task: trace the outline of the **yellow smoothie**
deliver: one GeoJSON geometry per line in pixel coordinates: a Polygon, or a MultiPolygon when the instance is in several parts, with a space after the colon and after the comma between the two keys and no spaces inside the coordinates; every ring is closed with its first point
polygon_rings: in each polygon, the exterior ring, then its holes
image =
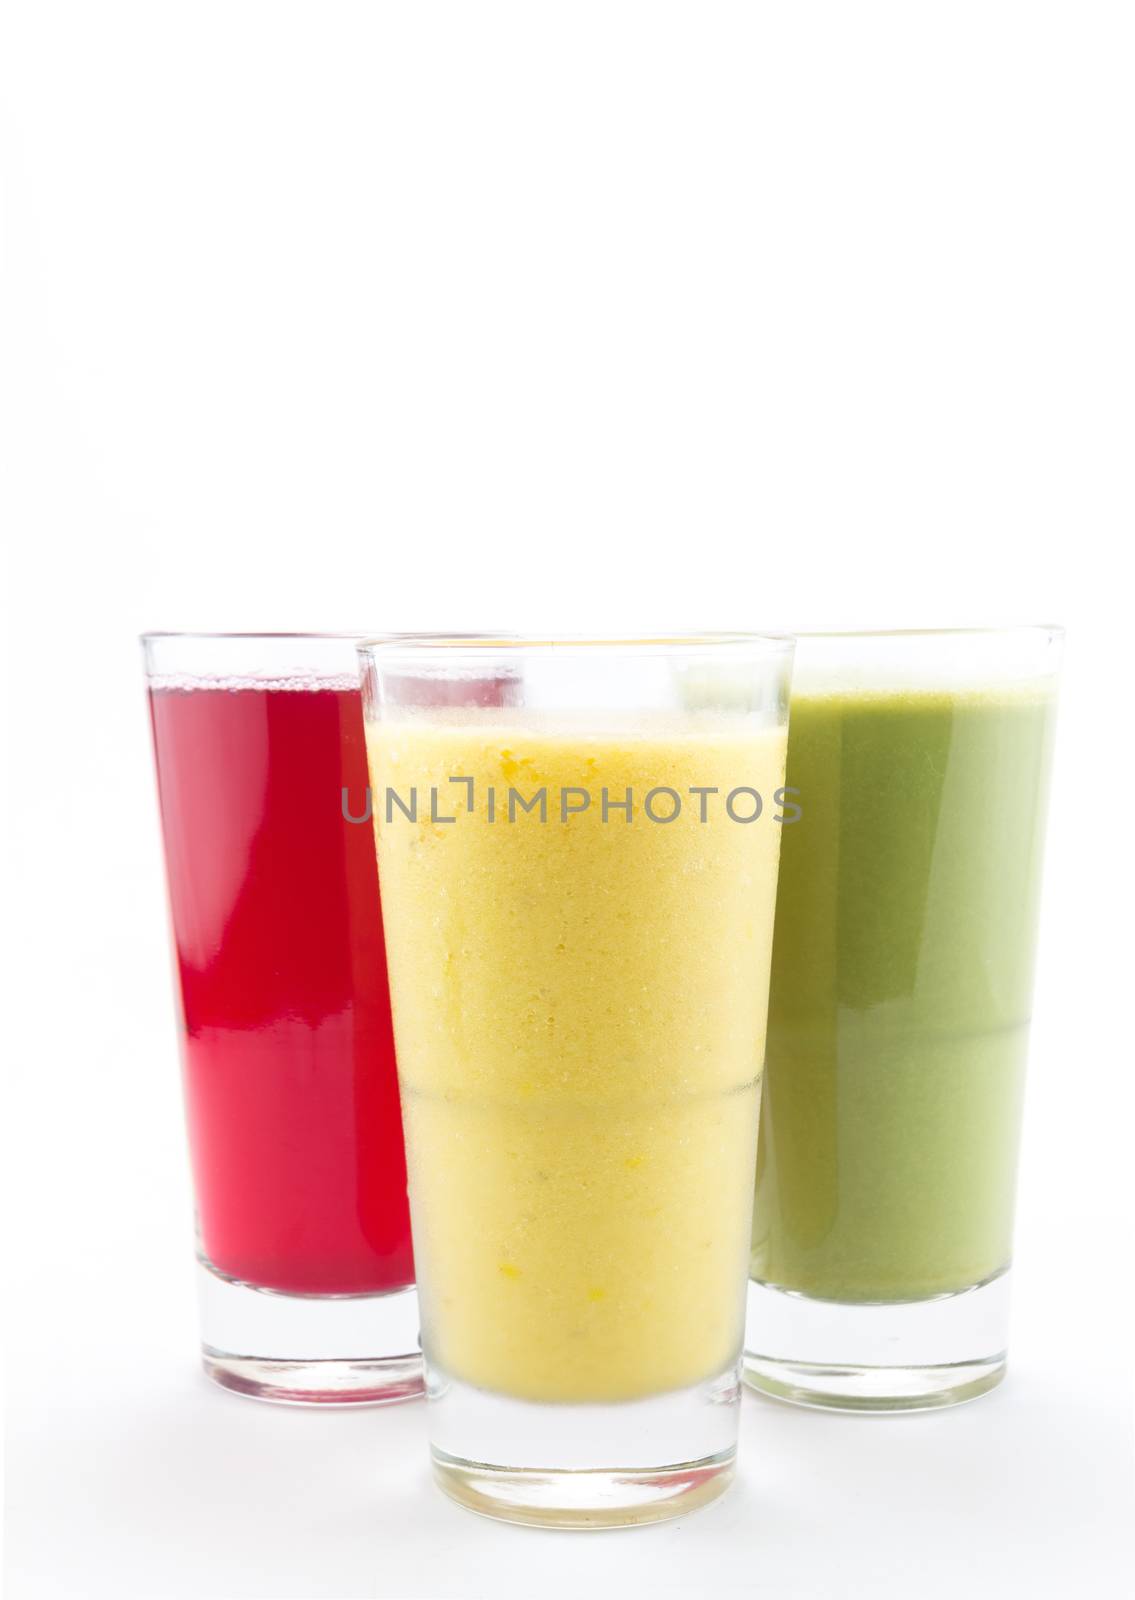
{"type": "MultiPolygon", "coordinates": [[[[370,725],[368,733],[384,917],[409,1168],[415,1252],[426,1351],[436,1368],[483,1389],[530,1400],[559,1402],[628,1400],[689,1386],[725,1370],[740,1353],[779,836],[773,793],[783,781],[785,736],[744,720],[693,713],[626,724],[540,720],[535,713],[487,708],[370,725]],[[740,785],[760,792],[765,810],[755,822],[733,820],[723,802],[740,785]],[[683,807],[674,821],[650,821],[642,800],[660,785],[678,792],[683,807]],[[387,801],[387,788],[419,803],[415,821],[387,801]],[[534,807],[529,813],[507,802],[510,787],[534,807]],[[633,814],[614,808],[632,791],[633,814]],[[535,798],[546,791],[546,822],[535,798]]],[[[673,797],[655,796],[655,815],[669,816],[673,797]]],[[[734,808],[738,818],[755,809],[747,794],[734,808]]]]}

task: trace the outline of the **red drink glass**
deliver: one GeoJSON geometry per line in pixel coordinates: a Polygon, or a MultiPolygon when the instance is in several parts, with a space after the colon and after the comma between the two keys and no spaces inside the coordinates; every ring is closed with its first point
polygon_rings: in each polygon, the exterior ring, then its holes
{"type": "Polygon", "coordinates": [[[143,638],[182,1013],[184,1083],[196,1205],[205,1369],[218,1383],[247,1395],[302,1403],[369,1403],[410,1398],[422,1390],[406,1178],[354,636],[157,635],[143,638]]]}

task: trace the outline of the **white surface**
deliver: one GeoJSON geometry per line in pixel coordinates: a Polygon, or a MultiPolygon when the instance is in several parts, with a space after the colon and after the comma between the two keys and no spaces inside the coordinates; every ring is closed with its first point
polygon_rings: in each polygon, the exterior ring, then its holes
{"type": "Polygon", "coordinates": [[[745,1397],[742,1477],[719,1504],[669,1526],[588,1537],[501,1527],[449,1505],[433,1489],[426,1472],[423,1407],[328,1415],[258,1405],[212,1390],[176,1357],[109,1352],[96,1375],[84,1368],[42,1385],[36,1404],[16,1407],[9,1535],[13,1597],[88,1595],[250,1597],[503,1597],[680,1594],[996,1596],[1127,1598],[1120,1527],[1130,1516],[1130,1448],[1114,1412],[1123,1380],[1115,1362],[1072,1368],[1059,1338],[1020,1358],[1011,1385],[957,1413],[883,1420],[820,1415],[745,1397]]]}
{"type": "Polygon", "coordinates": [[[1129,1589],[1132,1497],[1131,944],[1130,583],[1120,564],[1132,534],[1132,14],[1126,3],[654,4],[73,4],[12,0],[5,12],[5,530],[11,537],[11,987],[7,1008],[8,1592],[12,1599],[667,1594],[1113,1596],[1129,1589]],[[938,625],[1032,620],[1069,625],[1021,1200],[1012,1375],[1003,1391],[955,1414],[883,1421],[810,1415],[747,1399],[741,1480],[725,1502],[679,1525],[591,1539],[494,1528],[444,1504],[426,1482],[422,1410],[330,1415],[270,1410],[210,1390],[197,1375],[189,1213],[152,778],[134,633],[143,627],[647,629],[681,627],[938,625]]]}

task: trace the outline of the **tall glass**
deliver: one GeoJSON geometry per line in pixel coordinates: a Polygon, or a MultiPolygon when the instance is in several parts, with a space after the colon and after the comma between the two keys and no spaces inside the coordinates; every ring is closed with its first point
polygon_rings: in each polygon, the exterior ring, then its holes
{"type": "Polygon", "coordinates": [[[650,640],[383,642],[363,649],[365,710],[419,1276],[435,1475],[453,1498],[498,1518],[554,1526],[599,1527],[654,1520],[698,1507],[726,1488],[734,1465],[749,1226],[778,848],[791,642],[751,635],[650,640]],[[511,672],[515,704],[504,710],[477,703],[475,684],[511,672]],[[439,686],[432,698],[403,690],[425,679],[439,686]],[[702,709],[687,708],[692,682],[702,709]]]}
{"type": "Polygon", "coordinates": [[[402,1138],[354,637],[307,635],[149,635],[143,639],[182,1010],[184,1080],[197,1211],[204,1364],[217,1383],[254,1397],[303,1403],[391,1402],[423,1390],[402,1138]]]}
{"type": "Polygon", "coordinates": [[[801,1403],[858,1411],[946,1406],[984,1393],[1003,1377],[1019,1129],[1029,1027],[1046,804],[1061,642],[1060,630],[1039,627],[992,631],[803,636],[797,641],[787,779],[802,816],[785,830],[776,922],[752,1252],[745,1377],[756,1388],[801,1403]]]}

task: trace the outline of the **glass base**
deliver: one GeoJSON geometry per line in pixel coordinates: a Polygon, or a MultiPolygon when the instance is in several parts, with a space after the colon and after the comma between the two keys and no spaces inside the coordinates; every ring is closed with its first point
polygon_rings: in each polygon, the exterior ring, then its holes
{"type": "Polygon", "coordinates": [[[757,1391],[801,1405],[845,1411],[893,1412],[948,1407],[980,1396],[998,1385],[1005,1374],[1009,1287],[1008,1271],[969,1289],[916,1302],[851,1304],[820,1300],[757,1282],[749,1282],[744,1381],[757,1391]]]}
{"type": "Polygon", "coordinates": [[[411,1287],[386,1294],[333,1296],[293,1295],[258,1288],[225,1277],[209,1263],[200,1260],[198,1274],[204,1370],[220,1386],[250,1398],[300,1405],[354,1405],[394,1403],[424,1394],[423,1362],[418,1345],[417,1292],[411,1287]]]}
{"type": "Polygon", "coordinates": [[[642,1400],[605,1404],[535,1403],[487,1393],[429,1369],[431,1447],[435,1477],[445,1493],[471,1511],[509,1522],[563,1529],[601,1529],[644,1524],[680,1516],[704,1506],[724,1492],[733,1478],[739,1413],[739,1369],[735,1367],[695,1387],[642,1400]]]}

